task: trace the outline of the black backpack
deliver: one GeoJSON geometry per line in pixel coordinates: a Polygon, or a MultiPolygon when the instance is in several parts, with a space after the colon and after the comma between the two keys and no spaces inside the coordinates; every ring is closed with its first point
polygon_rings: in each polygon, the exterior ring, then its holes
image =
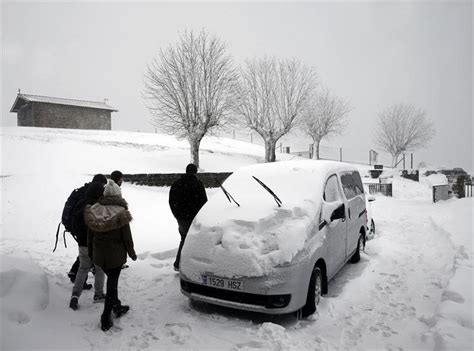
{"type": "Polygon", "coordinates": [[[77,205],[85,196],[86,191],[89,184],[87,183],[81,187],[74,190],[72,192],[68,198],[64,206],[62,214],[61,221],[58,225],[56,236],[55,247],[54,245],[53,253],[56,250],[58,241],[59,230],[62,223],[65,229],[63,233],[64,244],[66,248],[67,246],[65,237],[65,233],[69,232],[77,242],[77,239],[72,232],[72,227],[74,211],[77,205]]]}

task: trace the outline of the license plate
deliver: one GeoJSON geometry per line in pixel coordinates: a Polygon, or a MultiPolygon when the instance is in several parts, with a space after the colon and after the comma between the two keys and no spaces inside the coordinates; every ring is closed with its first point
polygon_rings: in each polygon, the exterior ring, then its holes
{"type": "Polygon", "coordinates": [[[207,286],[218,288],[235,291],[243,291],[244,287],[244,285],[243,281],[239,280],[222,278],[213,276],[203,275],[202,278],[203,284],[207,286]]]}

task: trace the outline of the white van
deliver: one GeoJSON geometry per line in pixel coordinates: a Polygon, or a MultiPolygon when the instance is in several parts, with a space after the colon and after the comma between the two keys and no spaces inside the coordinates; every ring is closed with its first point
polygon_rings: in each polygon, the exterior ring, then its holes
{"type": "Polygon", "coordinates": [[[315,311],[321,295],[328,292],[328,283],[347,261],[356,262],[360,260],[360,252],[365,244],[367,214],[363,186],[358,170],[349,164],[330,161],[303,160],[253,165],[236,170],[223,184],[223,191],[215,194],[204,206],[195,218],[187,236],[182,252],[180,266],[181,292],[191,299],[234,308],[273,314],[297,312],[299,316],[308,316],[315,311]]]}

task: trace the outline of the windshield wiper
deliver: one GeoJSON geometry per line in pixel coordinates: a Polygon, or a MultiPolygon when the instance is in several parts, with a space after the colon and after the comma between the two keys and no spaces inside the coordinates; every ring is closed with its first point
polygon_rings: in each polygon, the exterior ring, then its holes
{"type": "Polygon", "coordinates": [[[260,180],[254,176],[252,176],[258,183],[274,197],[274,199],[279,207],[281,207],[282,202],[274,192],[266,185],[260,180]]]}
{"type": "Polygon", "coordinates": [[[223,186],[216,177],[215,179],[216,183],[218,184],[226,196],[230,203],[232,203],[232,200],[239,208],[240,206],[240,205],[232,196],[223,186]]]}

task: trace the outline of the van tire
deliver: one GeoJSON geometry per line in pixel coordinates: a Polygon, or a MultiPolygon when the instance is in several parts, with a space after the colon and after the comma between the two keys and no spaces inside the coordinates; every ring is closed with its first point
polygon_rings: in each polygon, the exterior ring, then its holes
{"type": "Polygon", "coordinates": [[[306,303],[301,310],[301,317],[305,318],[313,314],[317,310],[317,306],[320,300],[322,292],[323,285],[321,269],[317,265],[313,269],[309,284],[306,303]]]}
{"type": "Polygon", "coordinates": [[[370,232],[373,236],[375,233],[375,224],[373,219],[371,219],[371,223],[370,232]]]}
{"type": "Polygon", "coordinates": [[[364,246],[364,237],[363,233],[361,233],[358,240],[357,248],[350,260],[350,263],[356,263],[360,261],[360,252],[364,246]]]}

